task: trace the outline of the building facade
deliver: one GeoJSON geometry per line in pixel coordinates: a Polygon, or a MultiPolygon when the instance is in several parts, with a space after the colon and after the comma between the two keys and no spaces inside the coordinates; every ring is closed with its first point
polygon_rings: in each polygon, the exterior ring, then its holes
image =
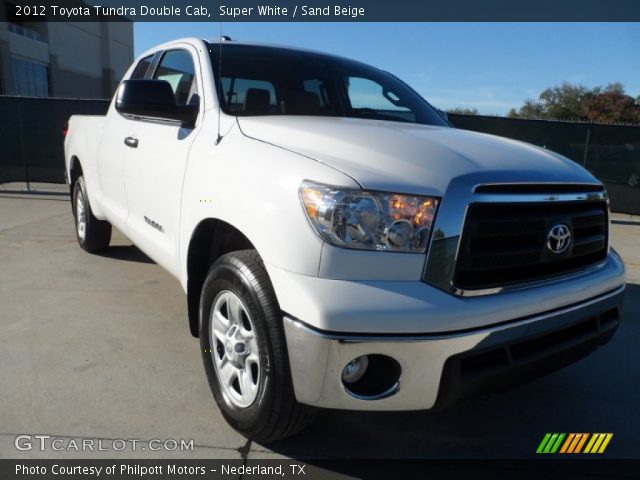
{"type": "Polygon", "coordinates": [[[12,3],[0,1],[0,95],[42,96],[74,98],[110,98],[124,73],[133,60],[133,22],[24,22],[11,15],[14,10],[12,3]]]}

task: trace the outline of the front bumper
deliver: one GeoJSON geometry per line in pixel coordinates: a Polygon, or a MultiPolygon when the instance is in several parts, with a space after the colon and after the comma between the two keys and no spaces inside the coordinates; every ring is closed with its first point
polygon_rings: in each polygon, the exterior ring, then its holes
{"type": "Polygon", "coordinates": [[[624,284],[592,299],[492,326],[439,334],[403,335],[350,334],[330,333],[315,328],[285,314],[284,324],[296,397],[302,403],[320,407],[361,410],[414,410],[446,407],[469,395],[474,395],[488,389],[498,389],[536,377],[575,361],[610,339],[619,323],[624,284]],[[400,375],[393,387],[370,399],[355,396],[348,392],[342,381],[341,372],[348,362],[361,355],[383,355],[393,358],[400,366],[400,375]]]}

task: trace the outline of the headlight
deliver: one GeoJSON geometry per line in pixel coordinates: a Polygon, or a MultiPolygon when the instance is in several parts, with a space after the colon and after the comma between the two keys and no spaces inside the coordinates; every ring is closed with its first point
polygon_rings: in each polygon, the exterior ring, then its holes
{"type": "Polygon", "coordinates": [[[427,245],[438,204],[438,198],[402,194],[345,189],[340,189],[326,185],[304,182],[300,188],[300,196],[310,222],[322,238],[333,245],[349,248],[384,251],[422,253],[426,251],[427,245]]]}

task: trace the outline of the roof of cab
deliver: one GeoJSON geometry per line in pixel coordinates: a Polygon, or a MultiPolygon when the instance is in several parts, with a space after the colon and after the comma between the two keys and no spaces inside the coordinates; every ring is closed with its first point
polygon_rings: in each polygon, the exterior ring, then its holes
{"type": "Polygon", "coordinates": [[[339,55],[318,50],[281,44],[266,42],[250,41],[252,42],[234,40],[224,35],[223,38],[217,37],[213,39],[202,39],[200,40],[211,46],[229,44],[253,47],[260,47],[287,50],[332,58],[340,60],[358,63],[365,63],[360,61],[339,55]]]}
{"type": "Polygon", "coordinates": [[[178,44],[190,44],[198,48],[207,48],[210,46],[214,46],[227,43],[235,45],[281,49],[322,56],[350,62],[363,63],[359,61],[342,56],[321,51],[287,45],[277,44],[265,42],[253,42],[237,41],[223,36],[224,39],[217,37],[213,39],[208,39],[192,37],[181,38],[174,40],[152,47],[137,57],[142,58],[160,50],[164,50],[172,47],[178,44]]]}

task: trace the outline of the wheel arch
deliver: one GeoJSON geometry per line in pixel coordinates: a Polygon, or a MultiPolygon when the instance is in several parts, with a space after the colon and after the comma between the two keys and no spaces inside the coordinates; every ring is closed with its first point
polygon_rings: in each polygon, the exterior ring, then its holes
{"type": "Polygon", "coordinates": [[[199,307],[200,295],[204,281],[211,265],[222,255],[235,251],[256,248],[243,232],[236,227],[222,220],[214,218],[208,218],[203,220],[196,226],[190,239],[186,262],[187,270],[187,295],[189,327],[192,335],[197,338],[199,334],[199,307]]]}
{"type": "Polygon", "coordinates": [[[69,182],[71,195],[73,195],[73,188],[78,177],[83,175],[83,171],[81,163],[79,158],[75,154],[70,158],[69,167],[69,182]]]}

